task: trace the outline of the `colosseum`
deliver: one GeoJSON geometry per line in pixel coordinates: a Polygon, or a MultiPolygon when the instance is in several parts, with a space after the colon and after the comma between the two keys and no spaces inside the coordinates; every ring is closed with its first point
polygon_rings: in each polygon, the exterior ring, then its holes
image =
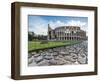
{"type": "Polygon", "coordinates": [[[54,29],[51,28],[49,24],[48,25],[48,40],[86,40],[87,39],[86,35],[86,31],[82,30],[79,26],[61,26],[57,27],[54,29]]]}

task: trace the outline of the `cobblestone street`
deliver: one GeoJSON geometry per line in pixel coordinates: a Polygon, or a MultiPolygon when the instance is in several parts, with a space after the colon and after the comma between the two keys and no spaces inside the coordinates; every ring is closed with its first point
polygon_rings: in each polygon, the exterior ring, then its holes
{"type": "Polygon", "coordinates": [[[50,49],[39,50],[38,52],[33,52],[29,54],[28,55],[28,66],[43,66],[58,65],[72,65],[83,64],[87,64],[88,62],[88,45],[87,41],[85,41],[81,42],[81,43],[70,46],[59,47],[50,49]]]}

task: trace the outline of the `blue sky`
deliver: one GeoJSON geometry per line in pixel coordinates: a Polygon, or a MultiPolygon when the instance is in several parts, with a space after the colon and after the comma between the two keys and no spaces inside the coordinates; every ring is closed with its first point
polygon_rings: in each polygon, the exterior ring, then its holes
{"type": "Polygon", "coordinates": [[[87,31],[88,27],[88,18],[86,17],[81,17],[67,16],[41,16],[29,15],[28,18],[28,27],[29,31],[32,31],[36,33],[34,34],[40,34],[47,35],[48,25],[49,23],[52,29],[53,29],[59,26],[70,26],[68,25],[75,26],[80,26],[82,30],[83,30],[87,31]]]}

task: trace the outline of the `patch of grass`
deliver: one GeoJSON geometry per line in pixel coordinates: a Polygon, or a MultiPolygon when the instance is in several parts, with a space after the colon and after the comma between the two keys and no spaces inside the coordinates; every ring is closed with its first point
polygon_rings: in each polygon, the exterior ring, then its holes
{"type": "Polygon", "coordinates": [[[81,42],[79,41],[72,41],[66,40],[68,41],[49,41],[45,43],[41,44],[42,41],[29,41],[28,44],[28,51],[37,49],[41,49],[53,47],[62,46],[67,45],[65,46],[70,45],[71,45],[81,42]]]}

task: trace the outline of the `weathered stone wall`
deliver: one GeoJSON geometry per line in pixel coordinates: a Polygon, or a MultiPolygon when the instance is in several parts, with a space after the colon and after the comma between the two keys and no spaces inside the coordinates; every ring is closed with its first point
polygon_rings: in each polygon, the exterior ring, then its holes
{"type": "Polygon", "coordinates": [[[86,32],[80,29],[80,27],[76,26],[61,26],[54,29],[51,28],[49,24],[48,27],[48,40],[86,40],[86,32]]]}

